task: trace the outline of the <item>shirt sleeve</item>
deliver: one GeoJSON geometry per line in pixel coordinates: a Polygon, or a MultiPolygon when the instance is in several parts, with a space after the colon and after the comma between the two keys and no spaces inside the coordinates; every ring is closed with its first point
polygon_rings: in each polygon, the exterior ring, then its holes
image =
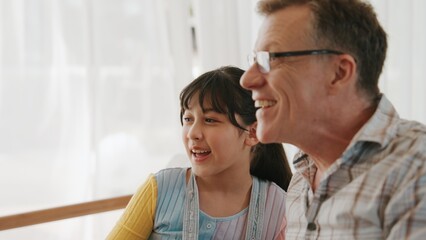
{"type": "Polygon", "coordinates": [[[149,238],[153,228],[155,215],[157,196],[158,193],[157,188],[157,183],[153,174],[151,174],[143,185],[136,192],[129,202],[123,214],[107,237],[106,240],[145,240],[149,238]]]}

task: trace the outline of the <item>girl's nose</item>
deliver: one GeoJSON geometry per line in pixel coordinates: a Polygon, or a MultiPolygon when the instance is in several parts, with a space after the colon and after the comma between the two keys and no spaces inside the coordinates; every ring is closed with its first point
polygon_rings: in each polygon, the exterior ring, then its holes
{"type": "Polygon", "coordinates": [[[202,132],[202,130],[199,123],[196,120],[190,127],[187,134],[187,137],[192,140],[201,140],[203,135],[202,132]]]}

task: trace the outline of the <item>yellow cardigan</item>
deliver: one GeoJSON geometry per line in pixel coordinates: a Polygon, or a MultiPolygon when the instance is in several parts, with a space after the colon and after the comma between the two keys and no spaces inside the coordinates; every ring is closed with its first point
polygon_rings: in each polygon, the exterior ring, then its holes
{"type": "Polygon", "coordinates": [[[106,238],[108,240],[148,240],[153,228],[158,190],[156,180],[153,174],[151,174],[146,181],[137,191],[133,196],[127,206],[123,214],[113,229],[106,238]]]}

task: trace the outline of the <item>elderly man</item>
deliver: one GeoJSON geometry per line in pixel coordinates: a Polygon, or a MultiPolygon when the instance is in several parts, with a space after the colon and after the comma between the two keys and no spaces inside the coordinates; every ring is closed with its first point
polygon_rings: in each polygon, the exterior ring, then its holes
{"type": "Polygon", "coordinates": [[[257,109],[257,136],[262,143],[281,142],[293,144],[301,150],[294,158],[295,173],[289,187],[286,203],[287,219],[286,239],[423,239],[426,234],[426,127],[420,123],[400,119],[391,102],[379,91],[378,82],[386,56],[387,44],[386,34],[382,28],[371,5],[361,0],[264,0],[259,2],[259,10],[265,17],[253,54],[249,56],[251,66],[241,79],[241,85],[252,91],[257,109]]]}

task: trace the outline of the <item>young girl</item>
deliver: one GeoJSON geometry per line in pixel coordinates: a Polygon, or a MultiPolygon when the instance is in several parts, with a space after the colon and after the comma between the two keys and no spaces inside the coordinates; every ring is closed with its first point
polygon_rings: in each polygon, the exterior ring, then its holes
{"type": "Polygon", "coordinates": [[[180,94],[182,133],[183,142],[192,167],[165,169],[151,176],[132,198],[120,220],[107,238],[110,239],[270,239],[283,238],[285,229],[285,193],[292,174],[281,144],[260,144],[256,137],[256,111],[250,92],[242,88],[238,82],[244,71],[234,67],[222,67],[222,68],[205,73],[188,85],[180,94]]]}

